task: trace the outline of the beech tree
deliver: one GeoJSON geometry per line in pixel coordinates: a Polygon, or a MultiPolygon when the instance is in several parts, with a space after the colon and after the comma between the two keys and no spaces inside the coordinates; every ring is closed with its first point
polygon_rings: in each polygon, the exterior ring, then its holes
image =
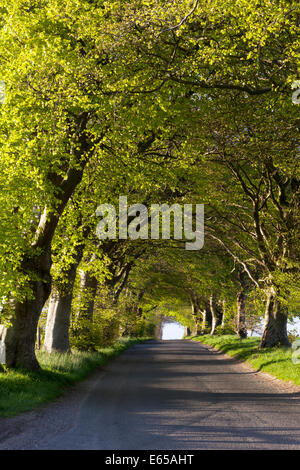
{"type": "Polygon", "coordinates": [[[297,160],[296,130],[292,119],[284,117],[273,109],[262,114],[257,110],[256,116],[247,116],[248,104],[245,109],[237,99],[240,122],[225,123],[219,114],[218,131],[211,130],[211,144],[208,148],[211,156],[205,175],[206,181],[206,192],[209,184],[209,203],[211,219],[208,225],[209,234],[219,242],[248,275],[253,284],[265,290],[267,298],[265,330],[262,340],[261,347],[279,344],[288,345],[286,328],[287,316],[287,300],[280,284],[277,273],[292,273],[299,276],[299,246],[295,241],[299,226],[299,170],[297,160]],[[271,137],[271,128],[276,129],[276,137],[271,137]],[[222,168],[222,174],[217,170],[222,168]]]}
{"type": "Polygon", "coordinates": [[[0,319],[9,328],[1,328],[1,340],[5,343],[7,366],[35,370],[39,368],[34,349],[38,320],[52,289],[45,343],[46,350],[69,351],[68,329],[74,288],[80,272],[83,279],[78,294],[90,289],[91,296],[83,308],[91,317],[97,290],[103,285],[109,290],[114,305],[127,296],[134,304],[132,311],[136,317],[158,304],[191,304],[190,314],[181,316],[192,328],[204,332],[209,320],[212,334],[225,321],[224,306],[237,312],[236,329],[239,336],[245,338],[247,326],[246,297],[253,287],[264,293],[266,300],[265,327],[260,346],[289,345],[286,326],[299,282],[299,107],[292,102],[292,84],[298,79],[299,15],[296,1],[237,2],[213,0],[207,4],[197,1],[110,1],[69,0],[62,5],[60,1],[3,0],[0,11],[0,77],[5,83],[5,96],[0,105],[1,134],[0,139],[0,293],[3,305],[0,319]],[[207,250],[199,254],[183,254],[183,244],[172,242],[164,246],[150,241],[133,246],[122,242],[105,243],[95,249],[95,209],[102,202],[115,204],[121,193],[145,202],[205,203],[207,250]],[[109,276],[104,259],[87,270],[87,261],[99,259],[100,253],[107,255],[109,276]],[[146,277],[143,283],[137,273],[143,262],[147,265],[146,277]],[[157,263],[147,261],[155,253],[157,263]]]}
{"type": "MultiPolygon", "coordinates": [[[[107,128],[105,107],[91,106],[88,91],[81,86],[87,76],[83,66],[84,56],[76,28],[68,33],[69,15],[62,19],[61,11],[55,2],[31,7],[22,1],[11,4],[4,2],[3,9],[1,39],[1,47],[4,52],[1,61],[1,73],[6,82],[7,100],[1,111],[3,130],[1,141],[1,174],[2,184],[9,178],[9,184],[4,217],[7,221],[4,227],[2,248],[8,253],[16,254],[3,281],[8,277],[8,283],[2,294],[7,298],[4,309],[7,316],[12,318],[12,325],[5,333],[7,366],[18,365],[33,371],[39,367],[34,354],[35,332],[41,311],[50,293],[51,245],[59,219],[63,213],[70,198],[81,181],[85,167],[99,151],[99,145],[107,128]],[[76,96],[76,105],[70,97],[76,96]],[[7,169],[12,170],[8,176],[7,169]]],[[[71,12],[79,22],[81,11],[77,9],[71,12]]],[[[2,261],[7,263],[7,257],[2,257],[2,261]]],[[[4,265],[2,272],[7,272],[4,265]]]]}
{"type": "MultiPolygon", "coordinates": [[[[117,112],[122,97],[111,94],[110,88],[120,77],[113,61],[107,59],[105,34],[98,35],[105,18],[105,9],[89,2],[70,1],[62,7],[57,1],[45,2],[35,5],[16,0],[12,3],[4,2],[2,10],[1,48],[4,52],[1,58],[1,77],[5,80],[7,93],[6,102],[1,108],[1,122],[3,130],[1,138],[1,185],[7,189],[7,196],[2,191],[1,208],[3,218],[1,268],[2,297],[6,299],[2,316],[11,319],[12,326],[3,333],[2,339],[6,345],[7,366],[21,366],[30,370],[39,369],[34,352],[35,336],[38,319],[51,290],[51,246],[58,223],[71,197],[82,180],[87,165],[93,167],[105,150],[110,150],[110,135],[121,132],[117,125],[117,112]]],[[[123,131],[122,142],[128,134],[123,131]]],[[[136,146],[139,139],[134,139],[136,146]]]]}
{"type": "MultiPolygon", "coordinates": [[[[218,1],[211,2],[206,6],[196,1],[191,9],[184,1],[180,7],[170,0],[167,15],[161,4],[156,10],[152,2],[147,2],[140,12],[134,6],[128,7],[126,29],[121,32],[138,48],[144,60],[150,56],[153,66],[151,86],[158,90],[167,88],[170,94],[170,83],[178,84],[171,90],[183,109],[179,116],[190,128],[191,106],[186,105],[186,97],[196,99],[197,116],[201,115],[202,138],[192,130],[190,136],[193,143],[187,142],[186,148],[191,152],[197,150],[202,157],[221,155],[234,178],[233,185],[239,184],[242,197],[249,198],[253,207],[252,218],[255,228],[254,234],[250,226],[248,232],[255,240],[256,248],[253,247],[253,240],[241,241],[231,239],[229,245],[235,244],[241,252],[253,253],[258,249],[254,270],[262,269],[267,300],[265,330],[260,347],[278,344],[289,345],[286,330],[287,312],[286,305],[280,306],[280,289],[276,284],[277,271],[284,272],[295,269],[300,257],[295,252],[295,242],[288,248],[289,240],[295,241],[298,208],[297,139],[298,124],[291,99],[291,84],[297,77],[299,38],[297,32],[299,18],[295,2],[281,2],[275,5],[268,1],[255,5],[244,2],[223,2],[221,9],[218,1]],[[270,252],[272,242],[264,228],[261,213],[270,210],[270,205],[274,206],[269,213],[278,211],[276,232],[269,226],[279,248],[270,252]],[[223,112],[223,136],[220,131],[221,115],[216,113],[220,104],[223,112]],[[209,126],[204,117],[208,107],[211,118],[209,126]],[[291,267],[284,267],[287,255],[290,259],[291,267]],[[152,38],[151,52],[145,46],[152,38]],[[207,141],[208,134],[214,143],[209,145],[207,141]],[[249,176],[257,171],[254,182],[249,176]],[[240,164],[246,158],[250,166],[240,164]],[[245,107],[249,113],[245,119],[245,107]]],[[[247,264],[231,246],[229,250],[235,260],[239,260],[253,282],[257,283],[247,264]]],[[[230,212],[227,219],[242,217],[235,199],[235,209],[230,212]]],[[[148,75],[143,84],[144,89],[150,90],[148,75]]],[[[218,239],[226,246],[224,233],[218,239]]],[[[202,179],[206,195],[208,187],[202,179]]],[[[245,237],[245,229],[241,226],[241,232],[245,237]]],[[[203,163],[200,169],[206,171],[203,163]]]]}

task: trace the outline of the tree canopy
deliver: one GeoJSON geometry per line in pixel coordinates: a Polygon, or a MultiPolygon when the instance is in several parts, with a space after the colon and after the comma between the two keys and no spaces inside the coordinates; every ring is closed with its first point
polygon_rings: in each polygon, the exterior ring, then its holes
{"type": "Polygon", "coordinates": [[[299,314],[299,212],[300,196],[299,154],[299,101],[291,96],[299,83],[299,14],[296,1],[196,0],[192,1],[158,0],[69,0],[62,3],[56,0],[3,0],[0,9],[0,79],[5,85],[5,96],[0,105],[0,294],[2,301],[1,317],[7,328],[1,339],[6,343],[7,365],[35,369],[39,367],[34,352],[37,327],[41,321],[46,330],[46,349],[69,349],[69,329],[75,347],[95,347],[97,335],[104,341],[111,326],[112,338],[151,330],[161,315],[172,315],[192,330],[216,332],[228,328],[243,337],[256,314],[257,322],[265,309],[265,326],[260,346],[289,345],[286,320],[299,314]],[[101,204],[118,205],[120,196],[127,196],[129,204],[205,204],[205,240],[203,250],[188,252],[179,239],[99,240],[96,235],[97,207],[101,204]],[[88,339],[91,324],[95,328],[93,340],[88,339]],[[47,323],[42,319],[46,308],[48,312],[47,323]]]}

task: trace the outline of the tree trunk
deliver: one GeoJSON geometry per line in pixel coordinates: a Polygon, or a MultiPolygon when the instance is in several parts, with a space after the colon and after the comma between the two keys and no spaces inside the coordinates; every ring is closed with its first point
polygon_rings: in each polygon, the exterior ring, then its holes
{"type": "Polygon", "coordinates": [[[154,335],[157,340],[161,340],[162,338],[162,329],[163,317],[161,316],[159,316],[156,320],[155,330],[154,335]]]}
{"type": "Polygon", "coordinates": [[[46,207],[41,217],[35,233],[35,241],[28,248],[41,254],[33,255],[22,262],[20,269],[20,274],[29,275],[31,280],[27,283],[31,291],[31,296],[23,301],[15,301],[12,318],[12,326],[3,332],[0,339],[5,342],[6,356],[6,363],[8,367],[20,367],[32,371],[38,370],[40,367],[35,355],[35,349],[36,335],[39,318],[45,303],[51,293],[51,244],[60,218],[70,198],[81,181],[85,167],[91,155],[91,150],[94,145],[90,142],[86,127],[90,117],[87,111],[78,116],[78,144],[75,148],[73,155],[78,163],[78,167],[70,166],[65,175],[48,174],[49,182],[55,185],[58,195],[55,207],[46,207]]]}
{"type": "Polygon", "coordinates": [[[87,271],[79,270],[80,280],[80,292],[79,309],[77,313],[77,319],[82,318],[88,319],[92,321],[94,308],[95,297],[97,289],[98,283],[97,278],[91,275],[87,271]]]}
{"type": "Polygon", "coordinates": [[[197,336],[198,332],[198,322],[197,318],[194,317],[194,325],[189,329],[190,331],[190,336],[197,336]]]}
{"type": "Polygon", "coordinates": [[[96,278],[87,271],[79,270],[80,279],[79,306],[76,316],[75,323],[73,330],[74,336],[78,338],[82,338],[82,342],[78,342],[77,348],[83,351],[87,351],[94,350],[94,344],[92,344],[90,332],[90,326],[93,319],[94,308],[96,292],[97,292],[98,282],[96,278]]]}
{"type": "Polygon", "coordinates": [[[205,303],[205,307],[202,311],[202,321],[201,334],[205,334],[206,330],[210,330],[212,327],[212,318],[209,302],[207,302],[205,303]]]}
{"type": "Polygon", "coordinates": [[[35,371],[40,369],[35,353],[36,335],[39,318],[45,303],[49,296],[51,287],[51,282],[50,271],[51,263],[50,250],[48,250],[38,257],[24,261],[22,267],[24,271],[33,273],[36,280],[30,281],[29,286],[32,291],[32,299],[27,299],[22,302],[18,301],[13,304],[13,326],[3,329],[0,340],[5,343],[6,361],[7,367],[18,367],[32,371],[35,371]]]}
{"type": "MultiPolygon", "coordinates": [[[[124,268],[124,270],[123,277],[118,286],[116,290],[111,290],[112,293],[113,305],[117,306],[119,299],[120,296],[126,285],[131,271],[134,265],[134,261],[130,261],[124,268]]],[[[115,284],[115,281],[112,277],[113,284],[115,284]]]]}
{"type": "Polygon", "coordinates": [[[199,320],[198,315],[199,315],[198,304],[197,304],[195,296],[194,295],[189,297],[191,298],[192,316],[194,321],[194,325],[190,328],[189,329],[190,336],[196,336],[198,331],[198,324],[199,320]]]}
{"type": "MultiPolygon", "coordinates": [[[[35,353],[36,334],[39,318],[46,301],[50,295],[51,289],[51,277],[50,273],[51,265],[51,245],[59,219],[76,187],[80,183],[87,160],[87,159],[81,161],[81,169],[70,168],[65,178],[59,177],[60,200],[55,212],[46,207],[41,217],[36,231],[34,244],[30,246],[30,249],[42,253],[37,256],[33,255],[22,262],[20,269],[20,274],[29,275],[31,280],[28,283],[28,287],[31,291],[31,296],[23,301],[15,301],[12,316],[12,325],[9,329],[5,329],[0,338],[5,344],[6,356],[6,363],[8,367],[20,367],[30,371],[35,371],[40,369],[35,353]]],[[[85,145],[85,137],[83,140],[85,145]]]]}
{"type": "Polygon", "coordinates": [[[78,248],[76,256],[74,261],[66,274],[67,281],[67,285],[60,289],[53,289],[50,299],[46,327],[44,345],[44,350],[50,353],[54,351],[65,353],[70,352],[69,335],[70,321],[73,293],[73,289],[75,281],[77,269],[83,255],[83,250],[84,246],[82,243],[78,248]]]}
{"type": "Polygon", "coordinates": [[[225,312],[226,302],[224,299],[222,302],[222,313],[221,328],[224,328],[225,324],[225,312]]]}
{"type": "Polygon", "coordinates": [[[261,349],[264,348],[278,346],[289,346],[291,345],[288,338],[287,329],[287,324],[288,314],[287,307],[283,307],[277,297],[273,290],[268,295],[266,307],[264,331],[259,348],[261,349]]]}
{"type": "Polygon", "coordinates": [[[246,319],[245,306],[245,295],[243,290],[240,290],[237,295],[237,317],[236,322],[237,330],[237,334],[239,338],[246,338],[247,336],[247,331],[245,317],[246,319]]]}
{"type": "Polygon", "coordinates": [[[236,328],[237,334],[239,338],[247,338],[246,315],[245,307],[246,295],[246,273],[239,271],[238,276],[239,281],[240,285],[240,289],[237,295],[237,309],[236,328]]]}
{"type": "Polygon", "coordinates": [[[212,325],[210,335],[214,335],[215,333],[216,327],[220,325],[221,321],[220,313],[218,310],[216,303],[214,294],[212,294],[210,298],[210,309],[212,317],[212,325]]]}
{"type": "Polygon", "coordinates": [[[191,289],[189,290],[190,302],[191,300],[192,316],[194,321],[194,325],[188,330],[190,330],[190,334],[191,336],[195,336],[198,334],[199,330],[199,326],[201,315],[200,304],[198,295],[191,289]]]}
{"type": "Polygon", "coordinates": [[[52,291],[50,299],[46,327],[44,345],[44,350],[50,353],[56,351],[66,353],[70,351],[69,338],[69,329],[72,300],[72,291],[67,294],[63,294],[57,291],[52,291]]]}
{"type": "Polygon", "coordinates": [[[41,329],[38,325],[36,337],[36,349],[39,350],[41,349],[41,329]]]}
{"type": "Polygon", "coordinates": [[[237,294],[237,308],[236,327],[236,331],[239,338],[247,338],[246,315],[245,309],[246,293],[246,285],[247,275],[245,271],[239,270],[238,274],[238,278],[240,286],[240,288],[237,294]]]}

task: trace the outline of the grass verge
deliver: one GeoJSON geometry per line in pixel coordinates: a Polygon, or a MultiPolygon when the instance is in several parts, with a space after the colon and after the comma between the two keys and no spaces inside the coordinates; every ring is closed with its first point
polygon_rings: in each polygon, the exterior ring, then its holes
{"type": "Polygon", "coordinates": [[[131,345],[143,342],[150,338],[144,338],[136,339],[132,339],[123,339],[110,347],[101,349],[96,352],[75,352],[72,354],[62,354],[56,353],[50,354],[43,352],[37,352],[37,357],[42,368],[41,371],[34,373],[18,370],[9,369],[5,372],[0,365],[0,417],[10,417],[36,408],[55,399],[63,394],[68,386],[73,385],[87,377],[93,370],[100,366],[104,366],[110,359],[117,356],[131,345]]]}
{"type": "Polygon", "coordinates": [[[293,350],[291,348],[281,347],[268,348],[260,350],[258,349],[260,338],[252,337],[244,339],[240,339],[233,335],[215,336],[205,335],[203,336],[188,337],[185,339],[191,339],[214,347],[230,356],[243,360],[251,365],[257,370],[265,372],[273,376],[286,382],[292,382],[300,386],[300,364],[293,364],[292,359],[293,350]]]}

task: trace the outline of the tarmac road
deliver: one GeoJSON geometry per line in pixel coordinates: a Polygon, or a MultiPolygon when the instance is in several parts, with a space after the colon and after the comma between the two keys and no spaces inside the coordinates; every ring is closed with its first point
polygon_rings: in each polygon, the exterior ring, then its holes
{"type": "Polygon", "coordinates": [[[277,381],[273,381],[262,373],[257,373],[239,362],[198,343],[190,341],[152,341],[132,347],[83,384],[70,396],[66,395],[56,403],[39,412],[32,412],[23,417],[17,417],[10,420],[0,420],[0,449],[76,449],[135,450],[250,449],[300,449],[300,393],[277,381]],[[2,433],[6,422],[7,433],[2,433]]]}

